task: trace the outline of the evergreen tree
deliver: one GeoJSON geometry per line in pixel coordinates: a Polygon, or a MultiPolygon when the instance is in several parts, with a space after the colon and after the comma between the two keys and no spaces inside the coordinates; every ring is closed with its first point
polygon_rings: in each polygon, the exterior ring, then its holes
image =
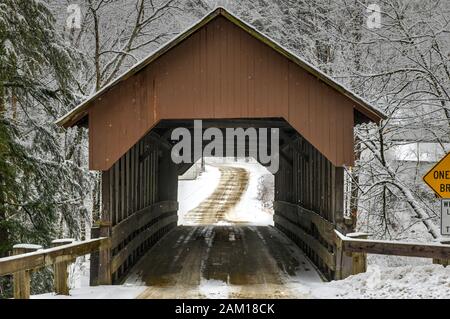
{"type": "MultiPolygon", "coordinates": [[[[67,154],[66,148],[72,155],[78,146],[68,147],[67,143],[70,139],[70,131],[65,138],[53,123],[59,114],[61,105],[70,105],[73,99],[70,86],[72,78],[71,74],[76,56],[70,52],[54,28],[55,20],[44,2],[36,0],[3,0],[0,4],[0,256],[5,256],[15,243],[35,243],[47,246],[53,238],[79,234],[77,219],[83,212],[80,204],[86,191],[80,180],[88,182],[89,175],[79,167],[84,163],[74,163],[67,154]]],[[[7,295],[9,280],[3,280],[0,284],[0,295],[7,295]]]]}

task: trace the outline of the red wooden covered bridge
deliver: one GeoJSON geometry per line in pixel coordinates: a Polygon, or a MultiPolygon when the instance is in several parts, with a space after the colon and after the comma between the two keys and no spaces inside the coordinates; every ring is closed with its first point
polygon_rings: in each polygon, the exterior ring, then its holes
{"type": "Polygon", "coordinates": [[[98,264],[93,263],[93,282],[99,275],[101,283],[118,282],[150,247],[177,225],[177,179],[190,165],[172,163],[170,156],[172,144],[170,140],[171,131],[179,126],[192,129],[193,119],[202,119],[204,127],[268,127],[280,129],[280,169],[275,177],[275,225],[301,247],[327,278],[340,278],[345,276],[335,240],[334,229],[347,232],[343,217],[343,166],[352,166],[354,162],[353,128],[360,123],[381,122],[383,114],[337,82],[220,7],[172,41],[155,52],[59,120],[58,124],[64,127],[83,126],[89,128],[89,169],[102,171],[102,209],[98,235],[110,237],[113,244],[110,252],[101,254],[98,264]]]}

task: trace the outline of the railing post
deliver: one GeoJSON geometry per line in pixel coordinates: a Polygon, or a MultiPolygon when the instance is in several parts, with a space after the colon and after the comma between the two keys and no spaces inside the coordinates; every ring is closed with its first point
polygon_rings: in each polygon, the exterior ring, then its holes
{"type": "MultiPolygon", "coordinates": [[[[450,265],[450,259],[443,259],[433,258],[433,264],[440,264],[446,267],[450,265]]],[[[448,245],[450,245],[450,238],[446,238],[442,240],[441,239],[441,244],[448,245]]]]}
{"type": "MultiPolygon", "coordinates": [[[[17,299],[30,299],[30,269],[25,271],[20,271],[13,274],[14,298],[17,299]]],[[[38,245],[21,244],[13,245],[13,255],[19,255],[36,251],[42,249],[42,246],[38,245]]]]}
{"type": "Polygon", "coordinates": [[[352,275],[352,259],[344,250],[344,243],[342,239],[338,236],[336,238],[336,263],[335,280],[341,280],[346,278],[351,275],[352,275]]]}
{"type": "MultiPolygon", "coordinates": [[[[91,253],[90,263],[91,263],[90,267],[91,271],[90,280],[90,286],[105,285],[112,285],[111,262],[111,251],[110,247],[101,247],[98,252],[91,253]]],[[[111,233],[111,224],[107,222],[100,222],[92,228],[91,233],[91,238],[110,237],[111,233]]]]}
{"type": "MultiPolygon", "coordinates": [[[[68,268],[71,262],[71,261],[64,260],[62,261],[57,261],[54,265],[54,290],[57,295],[69,295],[68,274],[68,268]]],[[[56,247],[73,243],[76,240],[72,239],[58,239],[53,241],[52,242],[52,247],[56,247]]]]}
{"type": "MultiPolygon", "coordinates": [[[[352,275],[357,275],[355,274],[363,273],[367,271],[367,254],[365,253],[351,253],[352,261],[352,275]]],[[[367,239],[369,235],[369,234],[365,233],[357,232],[355,233],[350,233],[346,235],[347,237],[355,239],[367,239]]]]}
{"type": "Polygon", "coordinates": [[[352,275],[355,275],[361,273],[366,272],[367,268],[367,253],[361,253],[345,252],[345,237],[356,239],[367,239],[370,234],[364,233],[349,233],[344,236],[337,231],[336,230],[336,235],[337,234],[335,243],[336,245],[336,266],[335,279],[338,280],[344,279],[352,275]]]}

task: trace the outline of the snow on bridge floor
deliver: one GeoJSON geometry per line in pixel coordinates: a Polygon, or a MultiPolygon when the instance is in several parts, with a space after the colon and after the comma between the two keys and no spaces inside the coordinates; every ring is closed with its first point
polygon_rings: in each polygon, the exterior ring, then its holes
{"type": "Polygon", "coordinates": [[[149,251],[134,268],[135,273],[125,282],[129,284],[140,284],[150,287],[138,298],[303,298],[308,297],[309,288],[301,289],[302,284],[323,282],[314,267],[295,244],[273,227],[253,226],[180,226],[169,234],[149,251]],[[289,288],[288,284],[297,284],[295,292],[289,288]]]}

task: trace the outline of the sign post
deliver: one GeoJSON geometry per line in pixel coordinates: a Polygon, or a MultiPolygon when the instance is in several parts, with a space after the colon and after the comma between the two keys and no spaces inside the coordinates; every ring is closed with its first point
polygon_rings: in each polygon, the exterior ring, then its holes
{"type": "Polygon", "coordinates": [[[450,199],[442,199],[441,204],[441,235],[450,235],[450,199]]]}
{"type": "Polygon", "coordinates": [[[424,182],[434,191],[437,196],[441,198],[441,235],[450,235],[450,152],[445,157],[438,162],[423,178],[424,182]]]}

